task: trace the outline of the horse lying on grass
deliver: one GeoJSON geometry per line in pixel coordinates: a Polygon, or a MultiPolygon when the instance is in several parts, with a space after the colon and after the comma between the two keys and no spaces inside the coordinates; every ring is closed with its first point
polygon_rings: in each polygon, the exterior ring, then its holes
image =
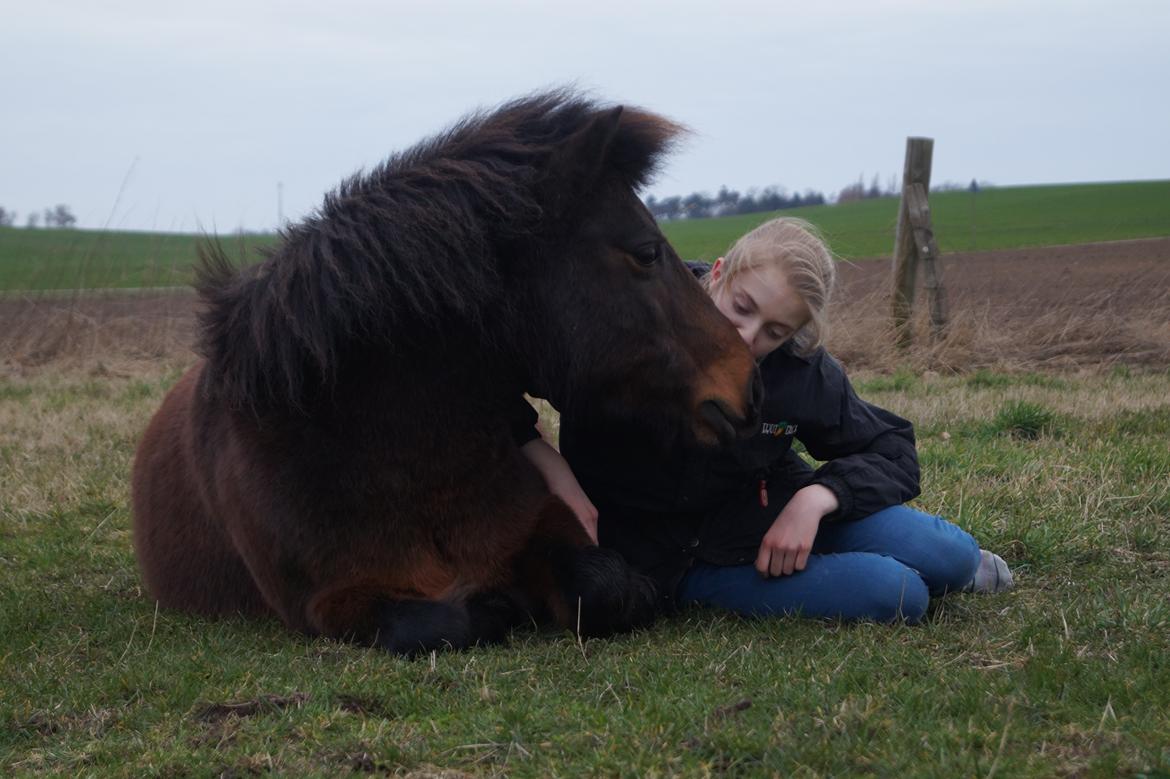
{"type": "Polygon", "coordinates": [[[568,92],[530,96],[477,115],[343,183],[317,213],[287,230],[262,262],[239,271],[216,246],[203,247],[199,280],[203,360],[185,374],[165,399],[140,441],[133,472],[134,545],[147,588],[163,607],[205,614],[276,614],[290,629],[370,644],[403,654],[501,641],[512,627],[534,619],[601,636],[647,624],[654,614],[654,587],[613,552],[598,548],[519,450],[517,432],[535,420],[524,391],[604,419],[626,418],[670,446],[688,439],[709,443],[749,435],[758,425],[759,384],[747,350],[674,253],[635,194],[680,129],[663,118],[638,110],[602,107],[568,92]]]}

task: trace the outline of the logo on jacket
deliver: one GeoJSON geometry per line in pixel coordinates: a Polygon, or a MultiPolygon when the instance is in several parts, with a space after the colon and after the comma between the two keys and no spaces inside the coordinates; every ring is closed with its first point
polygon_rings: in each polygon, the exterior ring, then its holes
{"type": "Polygon", "coordinates": [[[783,435],[795,435],[798,427],[796,424],[789,424],[786,420],[775,423],[764,422],[762,426],[762,434],[774,437],[779,437],[783,435]]]}

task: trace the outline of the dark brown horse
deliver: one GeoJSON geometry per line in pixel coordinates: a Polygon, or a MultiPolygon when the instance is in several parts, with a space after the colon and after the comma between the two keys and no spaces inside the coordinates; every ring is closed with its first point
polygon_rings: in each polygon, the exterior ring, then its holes
{"type": "Polygon", "coordinates": [[[653,587],[612,552],[597,548],[519,450],[516,431],[533,422],[524,391],[608,420],[621,416],[669,445],[730,439],[758,427],[758,382],[748,351],[678,259],[635,194],[679,128],[650,112],[599,106],[568,92],[535,95],[465,119],[451,129],[344,183],[311,218],[283,233],[278,247],[258,264],[239,272],[216,247],[205,248],[201,270],[203,360],[173,388],[143,435],[133,472],[134,543],[145,582],[161,606],[208,614],[273,613],[293,630],[354,640],[405,653],[502,640],[510,626],[548,619],[599,636],[647,623],[653,613],[653,587]]]}

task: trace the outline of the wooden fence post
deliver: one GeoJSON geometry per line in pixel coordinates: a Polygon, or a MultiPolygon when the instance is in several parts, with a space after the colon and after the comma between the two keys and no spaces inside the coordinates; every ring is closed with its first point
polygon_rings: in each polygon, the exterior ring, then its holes
{"type": "Polygon", "coordinates": [[[922,264],[924,272],[924,285],[928,294],[932,335],[937,338],[942,336],[946,323],[946,308],[940,268],[937,263],[938,249],[933,234],[928,198],[933,145],[933,139],[910,137],[907,141],[900,208],[896,229],[893,259],[893,273],[894,285],[892,311],[896,339],[899,346],[908,346],[911,341],[911,326],[918,264],[922,264]]]}

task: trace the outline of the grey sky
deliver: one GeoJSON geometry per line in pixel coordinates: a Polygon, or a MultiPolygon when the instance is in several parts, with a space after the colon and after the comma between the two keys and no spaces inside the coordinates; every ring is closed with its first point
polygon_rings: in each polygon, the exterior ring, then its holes
{"type": "Polygon", "coordinates": [[[293,219],[310,211],[341,178],[441,128],[467,111],[546,86],[573,82],[607,100],[641,105],[683,122],[696,131],[648,192],[663,195],[771,185],[833,193],[863,175],[886,183],[900,171],[906,135],[935,137],[934,179],[1008,184],[1170,178],[1170,4],[1162,0],[1103,0],[1099,2],[860,0],[809,2],[500,2],[291,2],[119,0],[27,3],[5,0],[0,45],[5,98],[0,116],[0,205],[25,215],[61,202],[71,205],[82,226],[169,230],[271,229],[277,221],[277,182],[283,182],[284,215],[293,219]]]}

